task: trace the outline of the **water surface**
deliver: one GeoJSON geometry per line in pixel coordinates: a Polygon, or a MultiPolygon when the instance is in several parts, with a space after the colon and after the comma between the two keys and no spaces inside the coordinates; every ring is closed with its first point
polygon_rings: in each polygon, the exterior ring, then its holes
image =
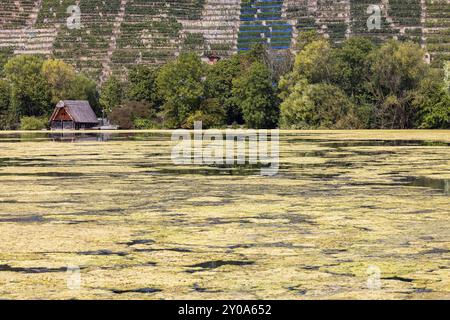
{"type": "Polygon", "coordinates": [[[0,133],[0,298],[214,299],[405,298],[445,298],[450,296],[449,248],[450,244],[450,131],[283,131],[280,136],[280,169],[277,176],[265,177],[260,175],[261,165],[177,166],[172,163],[170,132],[152,132],[64,133],[0,133]],[[80,289],[68,289],[68,266],[79,266],[82,280],[80,289]],[[373,268],[380,271],[381,290],[366,287],[373,268]]]}

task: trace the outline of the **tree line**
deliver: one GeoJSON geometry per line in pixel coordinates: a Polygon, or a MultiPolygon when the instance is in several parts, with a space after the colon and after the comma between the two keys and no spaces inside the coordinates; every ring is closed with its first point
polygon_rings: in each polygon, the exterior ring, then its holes
{"type": "Polygon", "coordinates": [[[257,46],[247,52],[242,52],[208,66],[195,53],[186,53],[158,68],[138,64],[130,69],[126,81],[113,75],[98,89],[95,82],[60,60],[31,56],[17,56],[9,59],[0,71],[0,129],[37,128],[44,125],[58,100],[88,100],[98,115],[106,114],[111,122],[125,129],[192,128],[195,121],[202,121],[205,128],[220,128],[228,126],[244,126],[252,128],[313,129],[373,129],[450,128],[450,62],[440,69],[431,67],[424,59],[426,53],[418,44],[393,40],[378,44],[365,37],[351,37],[336,48],[326,39],[313,32],[300,33],[296,43],[298,52],[294,57],[287,53],[274,55],[263,46],[257,46]]]}

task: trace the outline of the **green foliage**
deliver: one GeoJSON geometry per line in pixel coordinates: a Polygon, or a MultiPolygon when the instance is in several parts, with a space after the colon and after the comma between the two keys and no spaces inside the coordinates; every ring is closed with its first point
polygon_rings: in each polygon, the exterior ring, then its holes
{"type": "Polygon", "coordinates": [[[225,111],[221,106],[218,99],[205,99],[201,104],[199,109],[192,112],[188,117],[184,123],[183,128],[192,129],[194,128],[194,124],[197,120],[202,122],[202,127],[206,129],[211,128],[217,128],[223,126],[226,120],[226,115],[225,111]]]}
{"type": "Polygon", "coordinates": [[[337,71],[337,75],[335,83],[341,87],[349,96],[356,96],[360,98],[365,95],[366,92],[365,83],[369,77],[369,56],[376,48],[370,39],[362,37],[353,37],[344,41],[342,47],[335,50],[334,57],[337,71]]]}
{"type": "Polygon", "coordinates": [[[433,128],[441,128],[448,127],[449,107],[446,86],[442,85],[444,76],[435,75],[432,81],[428,79],[431,74],[430,66],[425,63],[424,58],[425,54],[419,45],[411,42],[387,41],[380,47],[376,47],[370,40],[360,37],[354,37],[347,40],[338,48],[332,48],[325,39],[314,40],[306,44],[297,56],[293,71],[282,78],[279,83],[281,103],[281,126],[288,128],[396,128],[403,129],[416,127],[433,128]],[[336,101],[342,105],[340,109],[336,101]]]}
{"type": "Polygon", "coordinates": [[[151,107],[148,103],[143,102],[131,101],[127,101],[129,102],[124,102],[121,106],[114,108],[109,115],[109,119],[112,124],[117,125],[122,129],[136,129],[135,125],[137,124],[140,126],[144,125],[142,119],[152,120],[156,117],[151,107]]]}
{"type": "Polygon", "coordinates": [[[12,48],[0,48],[0,78],[3,76],[4,66],[13,55],[14,51],[12,48]]]}
{"type": "Polygon", "coordinates": [[[381,128],[399,128],[401,129],[412,128],[414,124],[416,109],[412,103],[416,91],[419,87],[423,77],[427,74],[429,67],[424,61],[424,52],[419,45],[411,42],[402,43],[393,40],[385,43],[377,50],[370,55],[371,64],[370,71],[369,91],[375,104],[377,120],[377,126],[381,128]]]}
{"type": "Polygon", "coordinates": [[[304,49],[297,54],[292,72],[285,75],[280,79],[278,86],[280,91],[279,95],[282,100],[287,99],[291,93],[292,93],[298,82],[319,83],[323,82],[328,83],[334,83],[336,78],[336,64],[333,60],[334,56],[333,50],[327,40],[320,38],[305,45],[304,49]]]}
{"type": "MultiPolygon", "coordinates": [[[[3,72],[5,80],[0,80],[0,129],[17,128],[20,118],[49,116],[58,100],[88,100],[98,115],[102,107],[115,123],[126,129],[175,128],[192,128],[195,121],[202,121],[205,128],[222,127],[227,124],[236,126],[243,125],[255,128],[271,128],[279,125],[284,128],[449,128],[450,62],[444,63],[444,69],[437,72],[424,62],[424,52],[418,44],[391,40],[377,46],[365,37],[353,37],[343,41],[341,46],[334,47],[315,31],[300,33],[297,41],[299,52],[294,60],[290,55],[268,50],[264,45],[256,45],[249,51],[239,53],[212,66],[204,65],[196,53],[185,53],[158,69],[142,65],[135,65],[130,70],[126,84],[113,75],[102,85],[100,98],[95,82],[84,75],[76,73],[73,67],[57,59],[45,60],[38,56],[15,56],[5,64],[3,72]]],[[[0,50],[0,64],[8,51],[0,50]]],[[[26,125],[33,120],[24,119],[26,125]]]]}
{"type": "Polygon", "coordinates": [[[1,127],[6,128],[13,128],[17,126],[20,118],[24,116],[34,116],[38,117],[50,115],[56,103],[62,100],[88,100],[95,111],[99,111],[98,95],[95,82],[89,79],[82,74],[77,74],[73,67],[60,60],[45,60],[36,56],[28,56],[24,55],[11,58],[5,66],[5,76],[9,84],[10,97],[8,105],[9,111],[7,116],[1,115],[1,127]]]}
{"type": "Polygon", "coordinates": [[[101,114],[101,107],[99,101],[99,96],[96,83],[92,80],[82,74],[76,74],[76,75],[72,82],[71,81],[70,89],[65,99],[72,100],[87,100],[90,104],[95,113],[99,115],[101,114]]]}
{"type": "Polygon", "coordinates": [[[449,94],[450,92],[450,61],[447,61],[444,66],[444,78],[445,88],[449,94]]]}
{"type": "Polygon", "coordinates": [[[62,100],[66,100],[69,96],[71,92],[73,83],[75,79],[76,75],[75,69],[61,60],[55,59],[50,59],[43,62],[41,70],[42,75],[49,86],[49,90],[51,95],[51,100],[52,104],[56,104],[62,100]]]}
{"type": "Polygon", "coordinates": [[[6,81],[0,79],[0,130],[7,129],[9,129],[10,125],[10,121],[9,117],[10,117],[9,111],[11,102],[11,88],[10,84],[6,81]]]}
{"type": "Polygon", "coordinates": [[[232,88],[233,90],[233,79],[237,78],[241,73],[242,69],[239,55],[236,55],[229,59],[221,60],[216,64],[208,68],[205,84],[206,96],[218,99],[219,104],[227,116],[226,123],[231,124],[234,122],[243,123],[242,112],[236,100],[233,95],[232,88]]]}
{"type": "Polygon", "coordinates": [[[102,87],[100,91],[100,104],[102,108],[106,114],[110,114],[113,110],[120,106],[123,100],[124,93],[123,92],[123,85],[117,77],[113,75],[113,76],[109,77],[102,87]]]}
{"type": "Polygon", "coordinates": [[[200,59],[197,55],[193,53],[183,54],[176,60],[168,63],[161,68],[156,80],[159,95],[163,101],[162,109],[166,125],[169,127],[181,127],[191,113],[199,108],[205,93],[205,89],[203,80],[206,73],[205,68],[200,59]]]}
{"type": "Polygon", "coordinates": [[[277,99],[275,94],[270,72],[266,65],[260,62],[254,62],[246,72],[233,81],[233,93],[238,100],[239,104],[242,109],[243,117],[247,126],[253,128],[272,128],[276,126],[279,113],[278,110],[277,99]]]}
{"type": "Polygon", "coordinates": [[[414,108],[418,111],[417,120],[414,126],[427,129],[446,129],[450,128],[450,93],[447,89],[446,85],[441,83],[442,75],[436,70],[431,70],[428,74],[422,81],[419,88],[415,93],[413,103],[414,108]]]}
{"type": "Polygon", "coordinates": [[[88,100],[95,111],[98,113],[99,110],[98,95],[95,82],[82,74],[77,74],[75,70],[72,66],[65,63],[64,61],[56,59],[45,60],[42,66],[42,75],[46,81],[52,97],[51,100],[53,106],[62,100],[88,100]]]}
{"type": "Polygon", "coordinates": [[[160,123],[156,122],[155,120],[143,118],[137,118],[133,120],[134,128],[134,129],[141,130],[145,130],[160,129],[162,128],[160,123]]]}
{"type": "Polygon", "coordinates": [[[51,93],[48,85],[41,72],[44,61],[42,58],[35,56],[22,55],[11,58],[5,66],[4,71],[6,78],[12,84],[12,109],[16,120],[22,116],[41,116],[50,113],[53,108],[51,104],[51,93]]]}
{"type": "Polygon", "coordinates": [[[281,105],[281,127],[287,129],[352,129],[359,128],[360,124],[356,115],[356,107],[347,96],[343,90],[333,85],[324,83],[308,85],[304,82],[297,85],[290,96],[281,105]]]}
{"type": "Polygon", "coordinates": [[[312,43],[313,42],[320,40],[323,36],[319,35],[317,31],[313,29],[314,30],[310,30],[304,31],[299,33],[296,39],[296,45],[295,49],[301,51],[308,45],[312,43]]]}
{"type": "Polygon", "coordinates": [[[159,98],[157,92],[156,85],[156,81],[157,71],[153,68],[148,67],[143,65],[137,65],[132,67],[130,71],[128,76],[127,99],[131,101],[139,101],[146,102],[156,107],[159,103],[159,98]]]}
{"type": "Polygon", "coordinates": [[[321,40],[314,41],[309,44],[297,55],[294,66],[294,75],[299,79],[305,79],[310,83],[318,83],[322,82],[333,83],[336,77],[337,72],[333,58],[333,50],[328,41],[324,39],[319,39],[321,40]]]}
{"type": "Polygon", "coordinates": [[[22,117],[20,120],[20,130],[29,131],[46,129],[48,124],[48,119],[45,117],[36,117],[30,116],[32,117],[22,117]]]}

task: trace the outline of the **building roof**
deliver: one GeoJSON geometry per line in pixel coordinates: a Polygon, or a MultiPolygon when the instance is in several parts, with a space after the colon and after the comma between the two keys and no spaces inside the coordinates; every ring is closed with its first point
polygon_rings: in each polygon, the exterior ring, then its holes
{"type": "Polygon", "coordinates": [[[57,111],[61,108],[65,108],[68,114],[70,115],[74,122],[79,123],[98,123],[98,120],[88,101],[74,100],[65,100],[59,102],[56,107],[51,120],[57,115],[57,111]]]}

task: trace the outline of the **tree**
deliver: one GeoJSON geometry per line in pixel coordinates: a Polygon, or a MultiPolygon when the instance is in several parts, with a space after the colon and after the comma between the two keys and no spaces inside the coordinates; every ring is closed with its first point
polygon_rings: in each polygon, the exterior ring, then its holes
{"type": "Polygon", "coordinates": [[[123,85],[119,79],[113,75],[113,76],[109,77],[102,87],[100,91],[100,104],[105,113],[108,114],[112,112],[113,110],[121,105],[123,97],[123,85]]]}
{"type": "Polygon", "coordinates": [[[292,92],[292,90],[298,82],[304,80],[311,84],[324,82],[327,83],[335,83],[337,76],[336,63],[333,49],[326,39],[321,38],[310,42],[304,46],[303,50],[298,53],[296,57],[292,72],[285,75],[281,78],[278,85],[280,90],[279,96],[283,100],[287,98],[292,92]]]}
{"type": "Polygon", "coordinates": [[[288,129],[352,129],[359,128],[360,124],[355,111],[356,107],[347,96],[344,91],[334,85],[324,83],[308,85],[305,80],[296,86],[292,93],[281,105],[281,127],[288,129]]]}
{"type": "Polygon", "coordinates": [[[217,64],[210,66],[207,70],[207,74],[205,84],[206,95],[210,98],[217,99],[220,107],[226,114],[226,123],[229,124],[237,123],[242,124],[243,120],[241,109],[237,104],[232,92],[233,86],[233,79],[237,78],[241,73],[242,69],[239,55],[235,55],[229,59],[220,60],[217,64]]]}
{"type": "Polygon", "coordinates": [[[275,94],[270,72],[266,65],[260,62],[254,62],[248,70],[239,77],[233,81],[233,93],[242,110],[243,117],[247,126],[251,128],[272,128],[277,125],[279,112],[277,99],[275,94]]]}
{"type": "Polygon", "coordinates": [[[168,63],[161,68],[156,79],[157,87],[159,96],[163,99],[163,104],[162,109],[167,127],[181,127],[187,118],[193,111],[198,109],[205,94],[205,89],[203,81],[206,72],[205,67],[198,56],[192,52],[188,54],[181,54],[177,60],[168,63]]]}
{"type": "Polygon", "coordinates": [[[203,100],[198,110],[196,110],[191,113],[181,127],[188,129],[193,129],[196,121],[202,121],[202,127],[206,129],[210,128],[214,128],[221,127],[226,123],[226,115],[225,111],[221,106],[218,99],[212,98],[203,100]]]}
{"type": "Polygon", "coordinates": [[[41,130],[46,128],[48,124],[48,119],[45,117],[35,117],[31,116],[33,117],[22,117],[20,120],[20,130],[28,131],[32,131],[41,130]]]}
{"type": "Polygon", "coordinates": [[[71,83],[71,86],[66,99],[71,100],[87,100],[90,104],[95,113],[99,115],[101,114],[101,107],[99,101],[99,94],[98,94],[96,82],[88,78],[83,74],[77,74],[71,83]]]}
{"type": "Polygon", "coordinates": [[[76,73],[74,68],[63,61],[58,59],[50,59],[43,62],[41,70],[43,76],[49,87],[51,95],[51,100],[52,104],[57,104],[59,101],[68,99],[68,98],[71,93],[73,83],[76,77],[76,73]]]}
{"type": "Polygon", "coordinates": [[[14,49],[10,47],[5,47],[7,48],[2,47],[1,49],[0,47],[0,78],[3,76],[4,66],[8,61],[10,57],[14,55],[14,49]]]}
{"type": "Polygon", "coordinates": [[[11,100],[11,88],[10,84],[6,81],[0,79],[0,130],[5,129],[9,129],[10,125],[9,112],[11,100]]]}
{"type": "Polygon", "coordinates": [[[442,82],[443,75],[436,70],[431,70],[422,81],[418,89],[415,93],[413,102],[414,108],[418,110],[417,120],[414,126],[427,129],[446,129],[450,128],[450,93],[446,84],[442,82]]]}
{"type": "Polygon", "coordinates": [[[5,65],[4,70],[6,78],[11,84],[11,106],[14,117],[14,121],[18,122],[18,119],[22,116],[42,116],[50,113],[53,108],[51,104],[51,93],[48,85],[41,72],[44,61],[42,58],[36,56],[22,55],[11,58],[5,65]]]}
{"type": "Polygon", "coordinates": [[[295,48],[296,50],[301,51],[308,45],[315,41],[321,40],[323,37],[319,35],[317,31],[313,29],[314,30],[311,30],[300,32],[295,40],[296,45],[295,48]]]}
{"type": "Polygon", "coordinates": [[[335,50],[336,68],[338,70],[337,75],[337,83],[348,95],[357,97],[361,99],[366,93],[366,83],[368,79],[370,65],[369,64],[369,56],[376,47],[370,39],[363,37],[352,37],[344,41],[342,47],[335,50]]]}
{"type": "Polygon", "coordinates": [[[401,43],[395,40],[391,40],[382,45],[378,50],[374,50],[369,56],[370,62],[370,80],[368,84],[369,91],[375,104],[378,126],[382,128],[398,128],[402,129],[411,128],[414,124],[417,110],[412,103],[415,95],[415,90],[417,90],[424,76],[428,73],[429,67],[425,62],[423,58],[425,54],[420,45],[410,42],[401,43]]]}
{"type": "Polygon", "coordinates": [[[336,67],[333,55],[333,50],[328,41],[324,39],[320,39],[312,42],[309,44],[297,55],[294,66],[294,74],[301,78],[306,78],[310,84],[323,82],[333,83],[336,78],[336,67]]]}
{"type": "Polygon", "coordinates": [[[127,90],[127,99],[131,101],[139,101],[146,102],[156,108],[158,106],[159,102],[156,85],[156,81],[157,71],[154,69],[147,66],[141,65],[137,65],[132,67],[129,73],[128,78],[129,83],[127,90]]]}
{"type": "Polygon", "coordinates": [[[445,88],[450,95],[450,61],[447,61],[444,65],[444,78],[445,88]]]}
{"type": "Polygon", "coordinates": [[[83,74],[77,74],[75,70],[72,66],[65,63],[64,61],[56,59],[45,60],[42,66],[42,74],[47,83],[52,96],[51,100],[53,105],[57,104],[60,100],[87,100],[96,113],[100,113],[99,99],[95,81],[88,78],[83,74]]]}
{"type": "Polygon", "coordinates": [[[120,106],[113,109],[109,116],[109,120],[114,124],[119,126],[122,129],[135,129],[135,120],[140,119],[150,119],[155,116],[154,112],[148,103],[144,102],[131,101],[127,101],[120,106]]]}

